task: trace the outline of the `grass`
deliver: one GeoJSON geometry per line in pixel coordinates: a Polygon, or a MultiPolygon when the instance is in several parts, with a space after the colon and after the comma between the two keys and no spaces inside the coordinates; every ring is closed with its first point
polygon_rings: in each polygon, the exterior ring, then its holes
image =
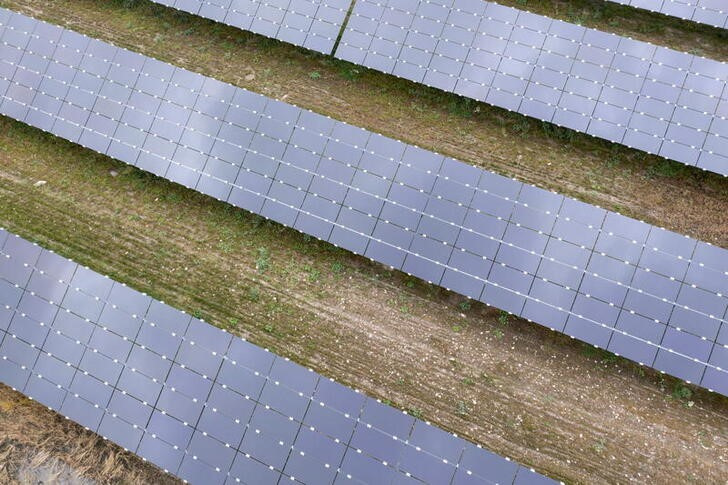
{"type": "Polygon", "coordinates": [[[597,362],[605,366],[616,364],[621,361],[629,362],[613,353],[603,349],[595,347],[592,345],[584,343],[582,346],[582,354],[589,359],[597,362]]]}

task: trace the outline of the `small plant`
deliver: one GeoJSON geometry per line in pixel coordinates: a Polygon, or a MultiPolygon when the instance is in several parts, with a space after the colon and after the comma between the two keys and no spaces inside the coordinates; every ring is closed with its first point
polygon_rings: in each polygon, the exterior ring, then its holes
{"type": "Polygon", "coordinates": [[[583,355],[600,363],[604,365],[616,364],[619,359],[617,355],[613,353],[600,348],[598,348],[588,344],[584,344],[583,351],[583,355]]]}
{"type": "Polygon", "coordinates": [[[236,328],[239,322],[240,321],[236,318],[229,318],[228,321],[228,326],[231,328],[236,328]]]}
{"type": "Polygon", "coordinates": [[[510,316],[508,312],[502,310],[499,314],[498,319],[499,323],[503,325],[508,325],[510,318],[510,316]]]}
{"type": "Polygon", "coordinates": [[[465,377],[462,381],[464,385],[469,386],[473,386],[475,383],[473,379],[469,377],[465,377]]]}
{"type": "Polygon", "coordinates": [[[224,253],[230,253],[233,251],[234,247],[232,242],[227,240],[221,240],[218,245],[218,248],[224,253]]]}
{"type": "Polygon", "coordinates": [[[310,267],[307,268],[308,277],[308,281],[312,283],[318,282],[318,281],[320,277],[320,271],[317,269],[310,267]]]}
{"type": "Polygon", "coordinates": [[[496,338],[497,339],[501,339],[504,337],[504,333],[503,331],[499,329],[495,329],[494,331],[494,335],[496,338]]]}
{"type": "Polygon", "coordinates": [[[693,394],[692,390],[683,384],[681,383],[677,383],[672,392],[672,397],[677,400],[683,401],[687,401],[691,398],[693,394]]]}
{"type": "Polygon", "coordinates": [[[516,120],[512,126],[512,130],[517,134],[523,138],[524,138],[529,134],[531,127],[530,121],[527,118],[523,117],[516,120]]]}
{"type": "Polygon", "coordinates": [[[197,319],[202,319],[202,310],[198,309],[197,309],[193,311],[192,316],[197,319]]]}
{"type": "Polygon", "coordinates": [[[250,287],[247,293],[247,297],[250,301],[255,302],[259,301],[260,297],[260,291],[258,287],[250,287]]]}
{"type": "Polygon", "coordinates": [[[347,81],[356,81],[361,73],[360,69],[356,68],[354,65],[347,63],[341,63],[339,71],[340,75],[347,81]]]}
{"type": "Polygon", "coordinates": [[[406,287],[411,289],[415,287],[415,280],[413,279],[408,279],[405,284],[406,287]]]}
{"type": "Polygon", "coordinates": [[[541,128],[544,134],[549,138],[559,141],[567,143],[573,142],[576,136],[576,131],[563,127],[558,126],[554,124],[547,122],[541,122],[541,128]]]}
{"type": "Polygon", "coordinates": [[[684,164],[666,159],[661,159],[647,169],[647,176],[652,177],[673,178],[683,173],[686,166],[684,164]]]}
{"type": "Polygon", "coordinates": [[[407,411],[407,413],[414,417],[414,418],[419,419],[422,417],[422,411],[418,408],[414,407],[410,407],[407,411]]]}
{"type": "Polygon", "coordinates": [[[264,247],[260,247],[258,250],[258,257],[256,261],[256,269],[260,274],[265,273],[269,269],[270,263],[269,264],[270,255],[268,249],[264,247]]]}
{"type": "Polygon", "coordinates": [[[460,416],[464,416],[468,414],[469,410],[464,401],[460,400],[457,402],[456,409],[456,413],[460,416]]]}
{"type": "Polygon", "coordinates": [[[313,80],[317,80],[321,78],[321,74],[317,71],[313,71],[309,73],[309,77],[313,80]]]}
{"type": "Polygon", "coordinates": [[[471,302],[468,300],[464,300],[458,304],[459,309],[463,312],[466,312],[470,310],[471,308],[471,302]]]}
{"type": "Polygon", "coordinates": [[[269,323],[264,326],[264,331],[271,334],[273,333],[275,329],[273,325],[269,323]]]}
{"type": "Polygon", "coordinates": [[[339,274],[343,273],[344,269],[344,267],[342,263],[337,261],[331,264],[332,273],[339,274]]]}
{"type": "Polygon", "coordinates": [[[450,114],[461,117],[466,118],[472,117],[474,110],[474,105],[477,103],[471,98],[457,96],[459,97],[452,98],[448,106],[448,110],[450,114]]]}
{"type": "Polygon", "coordinates": [[[452,330],[457,333],[458,331],[459,333],[462,329],[462,328],[459,324],[456,324],[452,326],[452,330]]]}

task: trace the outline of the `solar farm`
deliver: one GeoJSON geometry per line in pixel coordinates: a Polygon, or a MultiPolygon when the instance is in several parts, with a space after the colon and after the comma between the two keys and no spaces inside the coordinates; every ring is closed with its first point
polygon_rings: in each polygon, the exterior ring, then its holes
{"type": "Polygon", "coordinates": [[[0,483],[382,484],[725,483],[728,478],[728,4],[720,0],[619,1],[615,0],[167,0],[3,0],[0,8],[0,483]]]}

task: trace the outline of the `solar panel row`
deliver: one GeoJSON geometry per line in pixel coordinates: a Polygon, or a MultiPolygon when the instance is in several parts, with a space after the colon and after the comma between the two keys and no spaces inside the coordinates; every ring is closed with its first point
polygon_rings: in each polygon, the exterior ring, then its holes
{"type": "Polygon", "coordinates": [[[40,22],[3,11],[0,112],[27,123],[393,267],[689,381],[728,395],[728,323],[728,259],[726,250],[472,167],[463,163],[350,125],[40,22]]]}
{"type": "Polygon", "coordinates": [[[720,28],[728,28],[728,5],[725,0],[607,0],[612,2],[660,13],[720,28]]]}
{"type": "Polygon", "coordinates": [[[291,362],[7,232],[0,229],[0,381],[191,483],[392,483],[555,483],[547,478],[291,362]]]}
{"type": "Polygon", "coordinates": [[[239,28],[326,54],[331,53],[349,10],[352,0],[152,0],[153,2],[171,7],[239,28]]]}
{"type": "Polygon", "coordinates": [[[521,113],[535,118],[724,175],[728,175],[728,64],[707,59],[488,2],[464,0],[358,0],[335,54],[338,58],[521,113]]]}

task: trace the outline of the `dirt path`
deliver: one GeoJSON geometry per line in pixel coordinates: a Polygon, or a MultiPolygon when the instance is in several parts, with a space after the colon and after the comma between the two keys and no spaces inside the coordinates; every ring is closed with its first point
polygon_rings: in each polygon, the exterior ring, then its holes
{"type": "MultiPolygon", "coordinates": [[[[728,474],[728,399],[698,391],[688,397],[671,397],[672,391],[692,392],[673,381],[591,349],[577,342],[447,293],[263,220],[14,123],[0,119],[0,224],[78,261],[305,364],[319,372],[366,391],[550,475],[575,483],[653,482],[721,483],[728,474]],[[40,188],[32,185],[40,179],[49,182],[40,188]]],[[[33,432],[25,432],[26,445],[39,441],[33,432]]],[[[68,428],[56,429],[51,418],[49,428],[65,436],[68,428]]],[[[124,471],[137,470],[132,462],[124,471]]],[[[58,443],[47,444],[51,453],[58,443]]],[[[5,419],[18,420],[12,412],[5,419]]]]}
{"type": "MultiPolygon", "coordinates": [[[[0,118],[0,224],[80,262],[341,381],[393,403],[549,475],[576,483],[724,483],[728,472],[728,399],[695,390],[533,325],[392,272],[324,244],[15,123],[0,118]],[[41,188],[32,186],[38,180],[49,182],[41,188]]],[[[728,246],[728,185],[722,179],[603,144],[586,137],[544,131],[540,125],[506,113],[372,73],[356,73],[351,66],[159,8],[122,8],[124,2],[19,0],[0,3],[60,23],[148,54],[412,142],[419,142],[453,156],[674,229],[728,246]]],[[[74,463],[78,442],[92,438],[36,405],[28,411],[0,413],[0,442],[10,434],[16,446],[35,446],[74,463]],[[44,427],[24,427],[26,420],[44,427]]],[[[99,458],[84,456],[85,469],[95,480],[156,483],[157,477],[140,468],[140,461],[107,444],[99,458]]],[[[1,388],[0,403],[14,395],[1,388]]]]}

